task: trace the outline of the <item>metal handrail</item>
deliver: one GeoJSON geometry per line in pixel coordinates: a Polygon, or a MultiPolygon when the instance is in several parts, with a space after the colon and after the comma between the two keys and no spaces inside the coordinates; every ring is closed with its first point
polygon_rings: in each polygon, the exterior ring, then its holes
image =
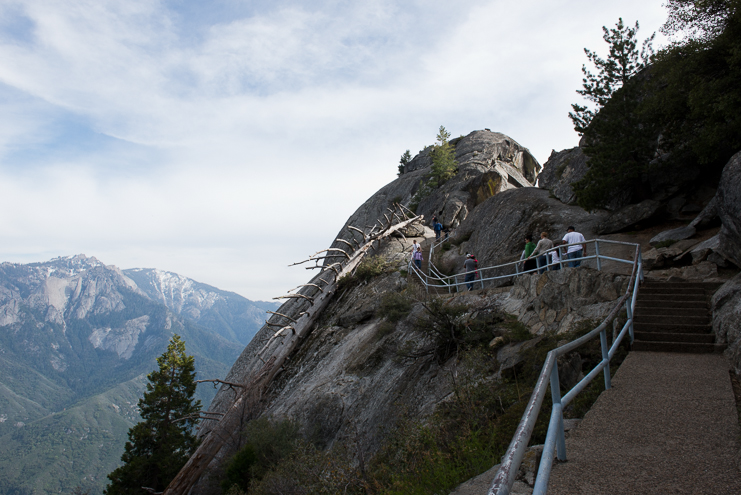
{"type": "MultiPolygon", "coordinates": [[[[475,283],[480,283],[484,289],[484,282],[498,280],[509,279],[522,274],[531,273],[541,270],[547,270],[556,265],[562,268],[569,263],[596,259],[597,270],[601,270],[601,261],[606,260],[629,264],[634,264],[635,260],[629,260],[607,256],[600,254],[599,246],[601,243],[619,245],[634,246],[636,244],[604,239],[592,239],[584,242],[565,244],[550,249],[541,254],[550,259],[549,253],[559,250],[559,263],[548,262],[544,265],[525,271],[520,271],[519,266],[523,261],[519,260],[489,267],[478,268],[479,278],[475,283]],[[564,260],[564,255],[560,250],[577,245],[594,245],[594,255],[564,260]],[[483,274],[489,271],[506,269],[511,266],[514,272],[487,277],[483,274]]],[[[423,284],[429,292],[429,287],[444,288],[451,292],[454,287],[457,292],[461,287],[472,282],[458,281],[458,277],[474,272],[469,271],[451,275],[444,275],[435,267],[433,262],[434,248],[444,243],[445,239],[437,243],[433,243],[430,249],[430,257],[428,261],[428,274],[424,274],[423,284]]]]}
{"type": "Polygon", "coordinates": [[[604,371],[605,389],[611,389],[610,361],[626,334],[629,334],[631,343],[634,339],[633,318],[639,285],[643,278],[640,246],[635,243],[635,253],[631,278],[625,293],[600,325],[587,334],[571,342],[550,351],[547,356],[532,395],[495,478],[487,495],[509,495],[540,411],[547,387],[546,380],[550,381],[553,407],[540,464],[534,487],[533,495],[544,495],[546,491],[555,453],[560,461],[566,461],[565,438],[563,424],[563,410],[600,372],[604,371]],[[558,372],[557,359],[596,337],[600,336],[603,360],[566,394],[561,396],[558,372]],[[617,314],[624,304],[627,311],[627,321],[609,349],[607,345],[607,325],[617,314]]]}
{"type": "MultiPolygon", "coordinates": [[[[561,245],[548,250],[544,254],[559,250],[559,264],[561,268],[566,263],[591,259],[596,259],[597,269],[602,270],[601,261],[606,260],[632,264],[631,277],[624,295],[620,297],[611,311],[601,324],[587,334],[548,353],[532,394],[521,420],[489,490],[487,495],[509,495],[539,414],[549,382],[551,390],[553,407],[540,464],[534,487],[533,495],[542,495],[546,492],[554,455],[561,461],[566,461],[565,437],[563,423],[563,410],[600,372],[604,372],[605,388],[611,389],[610,361],[627,333],[632,344],[634,340],[633,318],[638,292],[639,284],[643,282],[643,263],[639,244],[602,239],[595,239],[580,243],[561,245]],[[596,337],[601,336],[602,361],[566,394],[561,396],[557,358],[570,352],[596,337]],[[609,349],[607,343],[607,325],[624,305],[627,313],[627,320],[609,349]],[[611,257],[600,253],[600,243],[631,246],[635,249],[632,260],[611,257]],[[594,244],[595,255],[564,260],[561,249],[584,244],[594,244]]],[[[410,262],[410,270],[429,291],[429,287],[447,287],[449,292],[467,282],[458,283],[456,274],[452,276],[457,282],[451,284],[443,280],[451,278],[425,274],[410,262]]],[[[514,265],[516,273],[480,279],[483,288],[483,281],[515,277],[519,275],[549,268],[555,264],[550,262],[535,269],[519,272],[517,266],[522,260],[479,269],[480,272],[514,265]]],[[[428,263],[429,271],[440,273],[431,261],[435,246],[433,242],[428,263]]]]}

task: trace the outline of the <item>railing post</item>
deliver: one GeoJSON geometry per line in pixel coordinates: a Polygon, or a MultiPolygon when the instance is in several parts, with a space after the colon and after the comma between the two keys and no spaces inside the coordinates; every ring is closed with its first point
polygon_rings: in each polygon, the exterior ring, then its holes
{"type": "MultiPolygon", "coordinates": [[[[561,397],[558,368],[557,356],[553,363],[553,367],[551,372],[550,383],[552,395],[552,400],[554,407],[557,403],[560,407],[561,401],[561,397]]],[[[557,430],[557,437],[556,441],[557,449],[557,458],[561,461],[566,461],[565,435],[564,430],[562,408],[558,418],[559,424],[557,430]]]]}
{"type": "Polygon", "coordinates": [[[632,304],[631,300],[626,300],[626,307],[627,317],[630,322],[629,328],[630,342],[632,345],[634,341],[633,311],[632,304]]]}
{"type": "Polygon", "coordinates": [[[602,357],[606,362],[606,363],[603,369],[605,384],[605,389],[608,390],[611,388],[610,363],[609,362],[609,352],[607,342],[607,332],[606,327],[600,332],[600,337],[602,353],[602,357]]]}
{"type": "Polygon", "coordinates": [[[601,262],[599,250],[599,240],[595,240],[594,243],[595,248],[596,262],[598,271],[601,271],[601,262]]]}

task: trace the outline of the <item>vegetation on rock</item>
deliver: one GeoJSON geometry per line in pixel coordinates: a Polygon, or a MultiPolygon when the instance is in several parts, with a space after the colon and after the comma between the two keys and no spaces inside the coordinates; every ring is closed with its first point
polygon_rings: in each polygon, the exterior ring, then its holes
{"type": "Polygon", "coordinates": [[[584,135],[583,150],[589,158],[589,169],[586,175],[572,185],[579,205],[589,210],[604,206],[621,193],[635,202],[646,198],[651,192],[651,176],[685,171],[686,176],[719,176],[722,167],[741,146],[741,94],[735,87],[741,75],[741,15],[739,0],[672,0],[667,2],[669,17],[662,30],[666,34],[680,38],[655,54],[646,68],[648,52],[638,53],[634,29],[623,26],[621,19],[614,30],[605,30],[605,41],[609,44],[610,54],[605,61],[586,49],[587,56],[600,70],[596,76],[584,68],[584,87],[579,92],[598,106],[593,111],[577,104],[570,115],[577,131],[584,135]]]}

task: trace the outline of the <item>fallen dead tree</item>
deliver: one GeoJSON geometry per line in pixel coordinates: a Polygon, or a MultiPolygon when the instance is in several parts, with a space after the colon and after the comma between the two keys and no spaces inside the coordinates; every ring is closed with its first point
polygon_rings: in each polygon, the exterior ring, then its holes
{"type": "MultiPolygon", "coordinates": [[[[393,211],[391,217],[385,216],[385,224],[373,226],[369,234],[352,226],[349,230],[359,232],[362,237],[362,243],[352,239],[359,246],[351,253],[332,248],[314,254],[305,261],[315,261],[321,272],[307,287],[315,290],[312,296],[301,294],[289,294],[275,299],[297,299],[309,301],[310,307],[295,318],[279,313],[272,314],[289,320],[290,324],[265,323],[269,326],[281,326],[254,356],[264,364],[236,388],[231,384],[236,397],[218,422],[203,439],[196,451],[164,491],[164,495],[187,495],[228,440],[243,424],[245,408],[257,408],[260,398],[278,372],[303,339],[307,337],[322,312],[329,304],[336,291],[337,281],[344,276],[352,274],[362,260],[376,245],[396,232],[424,219],[421,215],[410,218],[397,204],[398,213],[393,211]],[[327,264],[335,258],[331,253],[342,251],[339,256],[343,261],[327,264]],[[318,266],[319,259],[325,259],[325,266],[318,266]],[[326,256],[318,257],[320,253],[330,253],[326,256]]],[[[252,410],[252,417],[257,417],[257,411],[252,410]]],[[[337,239],[349,245],[347,240],[337,239]]]]}

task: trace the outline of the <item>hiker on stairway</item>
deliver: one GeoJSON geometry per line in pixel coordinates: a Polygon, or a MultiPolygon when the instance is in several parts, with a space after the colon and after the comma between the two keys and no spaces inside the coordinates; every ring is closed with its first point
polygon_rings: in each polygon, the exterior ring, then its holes
{"type": "Polygon", "coordinates": [[[532,240],[532,236],[528,235],[524,238],[526,242],[523,255],[525,259],[523,270],[526,272],[534,269],[537,267],[535,259],[530,259],[530,256],[535,249],[536,245],[532,240]]]}
{"type": "Polygon", "coordinates": [[[414,259],[414,255],[418,249],[421,249],[421,247],[419,243],[418,243],[416,239],[413,240],[412,249],[410,254],[410,258],[413,260],[414,259]]]}
{"type": "Polygon", "coordinates": [[[566,259],[575,260],[568,263],[570,267],[579,267],[581,263],[581,258],[586,256],[586,238],[580,233],[575,231],[574,226],[569,226],[567,229],[567,234],[564,235],[563,240],[566,244],[575,244],[567,247],[566,259]]]}
{"type": "Polygon", "coordinates": [[[477,267],[477,262],[472,254],[467,254],[466,259],[464,263],[464,268],[465,278],[464,280],[469,291],[473,290],[473,281],[475,280],[477,267]]]}
{"type": "Polygon", "coordinates": [[[443,225],[441,223],[437,222],[434,225],[434,229],[436,240],[436,241],[440,241],[441,233],[443,229],[443,225]]]}
{"type": "Polygon", "coordinates": [[[418,246],[415,251],[413,255],[413,259],[415,264],[420,271],[422,267],[423,266],[421,266],[423,258],[422,252],[421,251],[421,247],[418,246]]]}
{"type": "Polygon", "coordinates": [[[548,257],[545,252],[553,248],[553,242],[548,237],[548,232],[542,232],[538,243],[527,259],[530,259],[534,257],[537,263],[538,273],[543,274],[547,269],[548,261],[548,257]]]}

